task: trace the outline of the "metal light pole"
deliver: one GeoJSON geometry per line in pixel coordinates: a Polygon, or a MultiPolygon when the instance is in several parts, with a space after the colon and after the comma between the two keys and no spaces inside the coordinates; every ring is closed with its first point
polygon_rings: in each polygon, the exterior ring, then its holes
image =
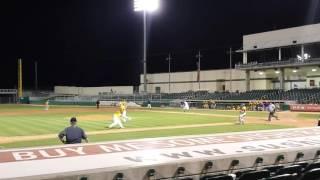
{"type": "Polygon", "coordinates": [[[199,49],[198,55],[197,53],[196,58],[198,58],[198,73],[197,77],[199,89],[200,92],[201,89],[200,79],[201,67],[201,60],[202,54],[201,56],[201,52],[199,49]]]}
{"type": "Polygon", "coordinates": [[[230,82],[229,80],[230,86],[229,84],[230,88],[230,92],[232,92],[232,47],[230,47],[229,54],[229,58],[230,72],[230,82]]]}
{"type": "Polygon", "coordinates": [[[159,0],[134,0],[134,11],[143,11],[143,52],[143,65],[144,83],[144,92],[147,93],[147,24],[147,12],[151,12],[157,10],[159,6],[159,0]]]}
{"type": "Polygon", "coordinates": [[[146,10],[144,10],[143,13],[143,32],[144,30],[143,35],[143,65],[144,81],[144,92],[147,93],[147,42],[146,37],[147,39],[146,34],[147,33],[146,26],[146,10]]]}
{"type": "Polygon", "coordinates": [[[168,61],[168,65],[169,79],[169,94],[171,91],[171,63],[172,57],[171,59],[171,54],[169,53],[168,57],[165,59],[168,61]]]}
{"type": "Polygon", "coordinates": [[[22,60],[20,57],[18,60],[18,96],[19,98],[23,97],[23,82],[21,81],[23,81],[22,77],[23,79],[22,70],[22,60]]]}

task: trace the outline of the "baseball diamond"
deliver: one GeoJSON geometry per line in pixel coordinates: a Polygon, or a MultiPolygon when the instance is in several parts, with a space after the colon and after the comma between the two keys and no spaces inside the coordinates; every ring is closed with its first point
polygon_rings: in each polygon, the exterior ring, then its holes
{"type": "Polygon", "coordinates": [[[250,0],[234,1],[186,0],[182,1],[166,0],[102,0],[81,1],[73,0],[52,2],[33,0],[24,1],[10,0],[3,3],[1,12],[0,45],[0,61],[0,180],[320,180],[320,0],[266,0],[254,1],[250,0]]]}

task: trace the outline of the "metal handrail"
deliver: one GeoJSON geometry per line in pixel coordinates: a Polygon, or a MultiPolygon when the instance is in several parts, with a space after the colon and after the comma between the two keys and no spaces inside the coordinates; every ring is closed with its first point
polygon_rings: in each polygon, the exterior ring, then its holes
{"type": "Polygon", "coordinates": [[[314,59],[300,60],[296,59],[292,59],[284,61],[274,61],[270,62],[258,63],[257,61],[251,62],[247,64],[240,64],[240,63],[235,65],[236,70],[237,69],[246,68],[253,68],[269,66],[289,65],[301,65],[315,63],[320,63],[320,58],[312,58],[314,59]]]}

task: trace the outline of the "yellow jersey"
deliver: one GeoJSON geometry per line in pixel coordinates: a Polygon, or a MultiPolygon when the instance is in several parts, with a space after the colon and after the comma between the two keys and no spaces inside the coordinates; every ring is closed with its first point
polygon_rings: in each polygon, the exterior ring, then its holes
{"type": "Polygon", "coordinates": [[[121,103],[120,106],[120,113],[124,112],[126,109],[125,105],[121,103]]]}
{"type": "Polygon", "coordinates": [[[119,112],[115,112],[114,115],[114,117],[119,118],[121,117],[121,113],[119,112]]]}
{"type": "Polygon", "coordinates": [[[240,113],[245,113],[246,111],[246,106],[242,106],[240,110],[240,113]]]}

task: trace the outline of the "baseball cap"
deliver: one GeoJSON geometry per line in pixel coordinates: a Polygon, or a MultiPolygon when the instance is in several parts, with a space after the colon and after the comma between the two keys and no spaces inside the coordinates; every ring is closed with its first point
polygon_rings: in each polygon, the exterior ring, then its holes
{"type": "Polygon", "coordinates": [[[77,119],[74,117],[73,116],[70,120],[70,122],[77,122],[77,119]]]}

